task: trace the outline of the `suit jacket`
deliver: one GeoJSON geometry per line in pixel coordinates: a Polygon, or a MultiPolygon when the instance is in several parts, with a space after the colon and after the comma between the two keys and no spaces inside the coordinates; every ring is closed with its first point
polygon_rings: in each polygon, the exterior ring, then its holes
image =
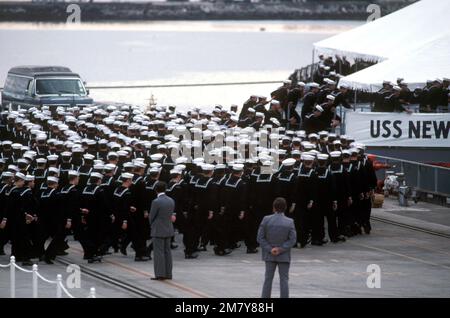
{"type": "Polygon", "coordinates": [[[297,240],[296,236],[296,232],[293,220],[280,213],[276,213],[268,216],[265,216],[260,225],[258,232],[257,240],[262,249],[262,258],[264,261],[279,262],[290,262],[291,258],[290,253],[291,249],[295,244],[297,240]],[[282,250],[280,254],[275,256],[271,254],[272,247],[280,247],[282,250]]]}
{"type": "Polygon", "coordinates": [[[150,213],[149,218],[150,218],[151,234],[152,237],[163,238],[172,237],[174,234],[174,230],[173,225],[171,220],[171,216],[175,213],[175,204],[174,200],[165,194],[162,194],[152,201],[150,213]]]}

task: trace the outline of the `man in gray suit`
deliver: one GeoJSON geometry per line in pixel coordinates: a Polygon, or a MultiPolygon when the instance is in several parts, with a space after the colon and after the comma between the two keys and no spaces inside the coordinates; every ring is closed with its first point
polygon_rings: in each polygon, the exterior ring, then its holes
{"type": "Polygon", "coordinates": [[[172,266],[171,243],[171,239],[174,235],[174,231],[173,224],[176,220],[175,215],[175,204],[174,200],[165,194],[166,188],[166,182],[157,182],[154,188],[157,194],[157,198],[152,201],[149,219],[150,217],[151,235],[153,239],[154,257],[154,265],[155,277],[151,280],[159,280],[172,279],[172,266]]]}
{"type": "Polygon", "coordinates": [[[285,216],[284,213],[286,209],[286,200],[283,198],[276,198],[273,203],[273,210],[274,214],[269,216],[264,217],[260,225],[258,232],[257,240],[262,249],[262,258],[266,263],[265,279],[262,291],[262,298],[271,298],[272,283],[277,265],[280,278],[280,298],[289,298],[289,292],[288,281],[290,261],[290,251],[297,241],[296,236],[296,232],[294,223],[292,219],[285,216]]]}

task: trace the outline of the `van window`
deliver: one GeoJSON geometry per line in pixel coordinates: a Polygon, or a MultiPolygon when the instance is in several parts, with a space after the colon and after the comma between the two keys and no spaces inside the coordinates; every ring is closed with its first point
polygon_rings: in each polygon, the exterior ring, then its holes
{"type": "Polygon", "coordinates": [[[41,95],[53,95],[66,94],[87,95],[81,82],[81,80],[77,79],[36,79],[36,94],[41,95]]]}
{"type": "Polygon", "coordinates": [[[5,83],[4,91],[7,92],[18,94],[24,94],[25,90],[28,90],[29,85],[31,81],[31,79],[29,78],[12,75],[8,75],[6,80],[5,83]]]}

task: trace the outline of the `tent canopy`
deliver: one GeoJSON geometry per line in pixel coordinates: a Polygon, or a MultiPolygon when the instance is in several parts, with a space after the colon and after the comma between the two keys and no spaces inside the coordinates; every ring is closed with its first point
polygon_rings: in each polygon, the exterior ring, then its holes
{"type": "Polygon", "coordinates": [[[406,55],[395,57],[340,79],[340,84],[344,83],[355,89],[375,91],[381,88],[383,80],[387,80],[394,82],[399,78],[403,78],[410,88],[423,87],[427,79],[433,80],[437,78],[450,77],[450,64],[449,60],[450,46],[450,33],[448,33],[432,41],[420,48],[406,55]]]}
{"type": "Polygon", "coordinates": [[[402,9],[369,23],[321,41],[314,44],[315,51],[329,55],[339,54],[352,58],[362,58],[366,60],[381,61],[409,52],[439,37],[448,30],[448,14],[450,11],[450,0],[421,0],[402,9]]]}

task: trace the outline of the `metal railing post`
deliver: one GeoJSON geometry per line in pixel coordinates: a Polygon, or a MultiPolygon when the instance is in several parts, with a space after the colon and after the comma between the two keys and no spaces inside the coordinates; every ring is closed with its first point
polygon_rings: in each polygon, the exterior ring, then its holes
{"type": "Polygon", "coordinates": [[[96,298],[96,289],[93,287],[91,287],[90,290],[89,298],[96,298]]]}
{"type": "Polygon", "coordinates": [[[55,284],[57,285],[56,292],[56,297],[58,298],[62,298],[62,291],[61,287],[62,279],[62,275],[60,274],[58,274],[56,280],[57,283],[55,284]]]}
{"type": "Polygon", "coordinates": [[[438,169],[435,168],[434,171],[434,192],[437,193],[438,191],[438,169]]]}
{"type": "Polygon", "coordinates": [[[38,298],[38,278],[37,274],[38,270],[38,265],[36,264],[35,263],[32,267],[32,272],[33,270],[32,277],[32,293],[33,293],[32,297],[34,298],[38,298]]]}
{"type": "Polygon", "coordinates": [[[15,298],[15,257],[13,256],[11,256],[10,261],[10,294],[11,298],[15,298]]]}

